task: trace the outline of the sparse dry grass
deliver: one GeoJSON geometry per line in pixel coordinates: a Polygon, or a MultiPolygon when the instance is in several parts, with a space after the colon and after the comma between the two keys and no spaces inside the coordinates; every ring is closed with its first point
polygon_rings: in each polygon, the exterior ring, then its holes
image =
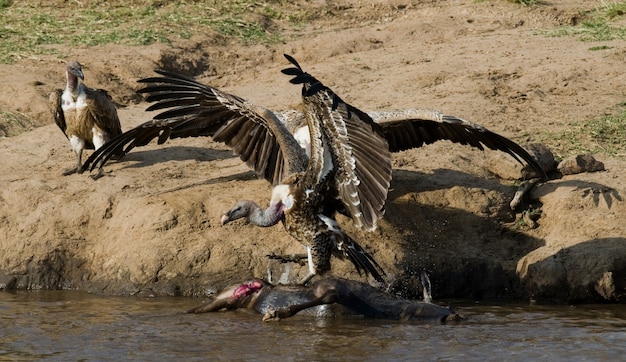
{"type": "Polygon", "coordinates": [[[619,105],[622,109],[614,114],[599,117],[587,120],[581,123],[572,123],[564,130],[557,132],[546,132],[544,142],[549,145],[554,152],[557,158],[562,158],[568,155],[576,153],[602,153],[617,158],[626,158],[626,102],[619,105]]]}
{"type": "Polygon", "coordinates": [[[575,36],[584,41],[608,41],[613,40],[626,39],[626,29],[619,20],[623,19],[626,13],[626,2],[609,2],[601,1],[596,9],[588,13],[584,14],[585,18],[579,24],[561,27],[557,29],[542,31],[546,36],[575,36]]]}
{"type": "Polygon", "coordinates": [[[68,1],[62,5],[41,1],[20,1],[0,0],[0,16],[3,20],[0,29],[0,63],[12,63],[17,59],[35,54],[46,54],[59,52],[49,45],[60,44],[75,46],[91,46],[110,43],[130,45],[145,45],[157,42],[168,43],[176,39],[186,39],[197,33],[201,34],[213,31],[228,37],[235,37],[245,42],[282,42],[281,27],[274,25],[278,23],[296,28],[304,21],[316,17],[311,12],[305,12],[294,3],[281,1],[248,1],[236,0],[174,1],[168,2],[151,0],[115,1],[68,1]]]}
{"type": "Polygon", "coordinates": [[[28,130],[32,129],[36,124],[34,120],[20,113],[16,113],[4,111],[0,110],[0,137],[9,137],[14,136],[28,130]]]}

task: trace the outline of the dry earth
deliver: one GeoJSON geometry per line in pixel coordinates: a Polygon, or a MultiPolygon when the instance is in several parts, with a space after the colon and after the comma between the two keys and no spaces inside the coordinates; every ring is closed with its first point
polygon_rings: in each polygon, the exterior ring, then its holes
{"type": "MultiPolygon", "coordinates": [[[[152,75],[152,68],[163,68],[191,75],[206,83],[276,110],[298,106],[300,88],[289,84],[280,70],[287,65],[282,53],[292,54],[301,65],[348,101],[364,110],[431,108],[477,122],[524,145],[537,141],[541,132],[562,130],[569,123],[611,113],[626,99],[625,41],[590,43],[567,37],[548,38],[536,31],[576,22],[580,11],[595,8],[597,1],[561,1],[529,8],[503,1],[433,1],[411,5],[409,1],[369,1],[336,8],[340,16],[311,23],[308,34],[282,44],[248,46],[207,33],[170,46],[156,45],[141,47],[108,46],[65,50],[64,60],[46,56],[24,59],[12,65],[0,65],[0,110],[22,113],[42,126],[1,140],[0,247],[0,283],[3,288],[69,288],[104,294],[150,294],[205,295],[227,283],[254,276],[265,278],[270,270],[275,281],[289,273],[291,281],[306,271],[298,265],[275,265],[264,257],[270,252],[303,252],[280,226],[261,230],[240,222],[221,227],[220,215],[243,197],[267,203],[271,186],[256,178],[227,148],[206,138],[186,139],[138,148],[121,161],[108,164],[109,175],[93,182],[87,175],[60,176],[75,160],[65,137],[52,122],[46,103],[49,92],[64,85],[64,62],[76,58],[84,64],[87,85],[107,89],[117,102],[126,106],[119,110],[124,131],[151,118],[136,92],[137,79],[152,75]],[[610,45],[605,51],[589,51],[595,45],[610,45]]],[[[605,163],[606,171],[565,176],[536,186],[529,205],[542,210],[537,229],[525,228],[508,204],[516,188],[502,171],[514,163],[505,156],[444,142],[394,155],[395,172],[385,218],[374,233],[352,231],[347,220],[340,220],[358,241],[371,251],[387,272],[391,290],[413,298],[420,294],[416,277],[422,269],[430,273],[436,298],[511,298],[564,303],[626,300],[626,220],[624,160],[595,155],[605,163]]],[[[360,279],[348,262],[333,260],[334,274],[360,279]]],[[[309,6],[329,6],[322,1],[309,6]]]]}

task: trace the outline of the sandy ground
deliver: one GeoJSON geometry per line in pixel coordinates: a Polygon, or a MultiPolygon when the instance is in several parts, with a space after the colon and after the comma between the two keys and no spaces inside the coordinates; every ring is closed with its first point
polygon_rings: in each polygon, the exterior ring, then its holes
{"type": "MultiPolygon", "coordinates": [[[[282,54],[291,54],[311,73],[352,104],[364,110],[431,108],[477,122],[523,145],[539,140],[546,131],[561,131],[571,123],[616,112],[626,97],[625,41],[583,42],[573,37],[546,37],[539,31],[577,22],[582,11],[595,8],[597,1],[562,1],[538,7],[525,7],[503,1],[433,1],[411,6],[408,1],[382,2],[371,0],[336,9],[337,16],[309,24],[308,34],[282,44],[247,46],[206,33],[170,46],[125,47],[112,45],[85,49],[67,49],[64,59],[42,56],[0,66],[0,110],[22,113],[40,127],[0,140],[1,164],[0,185],[0,288],[71,288],[106,294],[161,294],[206,295],[226,284],[252,276],[294,280],[307,271],[297,265],[277,265],[267,260],[265,254],[303,252],[302,247],[290,238],[280,225],[264,230],[239,222],[220,227],[219,216],[241,198],[267,203],[271,186],[254,176],[227,148],[206,138],[184,139],[138,148],[121,161],[108,164],[109,175],[93,182],[87,175],[61,176],[62,171],[74,165],[75,158],[65,137],[54,124],[46,106],[48,93],[64,86],[65,61],[77,58],[84,66],[87,85],[107,89],[117,103],[124,131],[151,118],[136,91],[138,79],[152,75],[153,68],[164,68],[193,76],[201,81],[275,110],[298,107],[301,92],[279,70],[288,65],[282,54]],[[597,45],[609,45],[607,50],[589,51],[597,45]]],[[[408,297],[419,296],[418,274],[424,269],[431,275],[435,298],[511,298],[553,302],[625,301],[626,283],[625,161],[600,154],[594,156],[605,163],[606,171],[565,176],[536,186],[528,206],[543,211],[533,230],[517,220],[521,210],[511,211],[508,205],[516,185],[500,171],[514,164],[506,156],[443,142],[393,155],[395,170],[385,218],[374,233],[353,231],[348,220],[339,221],[385,267],[391,290],[408,297]]],[[[333,260],[333,274],[363,280],[348,262],[333,260]]]]}

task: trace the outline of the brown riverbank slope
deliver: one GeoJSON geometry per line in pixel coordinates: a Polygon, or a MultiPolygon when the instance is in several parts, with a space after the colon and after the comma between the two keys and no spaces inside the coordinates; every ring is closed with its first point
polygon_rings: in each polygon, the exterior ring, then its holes
{"type": "MultiPolygon", "coordinates": [[[[0,64],[0,110],[22,114],[43,126],[0,140],[0,186],[0,284],[5,288],[77,288],[105,294],[139,293],[201,295],[250,276],[265,277],[271,268],[276,279],[286,267],[274,265],[264,256],[269,253],[300,253],[303,248],[289,237],[280,225],[263,230],[238,221],[222,228],[219,216],[241,198],[267,203],[271,186],[254,176],[227,148],[206,138],[182,139],[137,148],[121,161],[107,164],[108,175],[94,182],[86,175],[61,176],[62,171],[74,165],[75,157],[47,110],[47,94],[64,85],[64,61],[77,58],[84,66],[87,85],[107,89],[115,101],[126,106],[118,110],[124,131],[150,119],[138,94],[138,79],[152,75],[154,67],[180,71],[229,92],[276,110],[299,106],[301,90],[279,71],[288,65],[282,54],[291,54],[310,72],[352,104],[364,110],[431,108],[476,122],[519,143],[545,142],[557,151],[560,141],[549,137],[586,120],[620,112],[626,99],[626,44],[623,40],[584,42],[575,36],[547,37],[542,31],[578,23],[583,13],[599,5],[594,1],[563,1],[529,8],[505,1],[434,1],[425,3],[365,1],[335,7],[330,19],[318,18],[307,33],[280,44],[250,45],[204,33],[171,45],[128,46],[112,45],[66,50],[67,58],[45,56],[22,59],[11,65],[0,64]]],[[[511,161],[495,152],[484,152],[442,142],[394,155],[395,172],[385,217],[375,233],[353,231],[346,220],[340,220],[353,237],[369,250],[386,270],[392,287],[408,296],[417,296],[419,271],[429,271],[435,298],[534,298],[539,302],[626,301],[626,173],[624,157],[595,154],[607,171],[566,176],[538,185],[531,195],[531,206],[542,211],[534,229],[525,226],[508,206],[516,185],[500,173],[511,161]]],[[[335,274],[361,280],[348,262],[333,260],[335,274]]],[[[291,264],[292,279],[305,274],[304,268],[291,264]]],[[[311,1],[310,7],[334,6],[311,1]]]]}

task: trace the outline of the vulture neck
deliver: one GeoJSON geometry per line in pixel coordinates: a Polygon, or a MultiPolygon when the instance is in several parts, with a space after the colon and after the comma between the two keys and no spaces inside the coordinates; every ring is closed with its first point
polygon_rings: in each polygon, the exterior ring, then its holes
{"type": "Polygon", "coordinates": [[[66,77],[67,81],[66,88],[72,95],[76,97],[78,94],[79,83],[78,78],[77,76],[73,74],[68,71],[66,71],[66,77]]]}
{"type": "Polygon", "coordinates": [[[251,211],[247,219],[253,224],[257,226],[263,227],[267,227],[275,225],[283,218],[284,214],[284,208],[282,202],[274,203],[270,203],[269,207],[265,209],[260,208],[255,202],[251,202],[251,211]]]}

